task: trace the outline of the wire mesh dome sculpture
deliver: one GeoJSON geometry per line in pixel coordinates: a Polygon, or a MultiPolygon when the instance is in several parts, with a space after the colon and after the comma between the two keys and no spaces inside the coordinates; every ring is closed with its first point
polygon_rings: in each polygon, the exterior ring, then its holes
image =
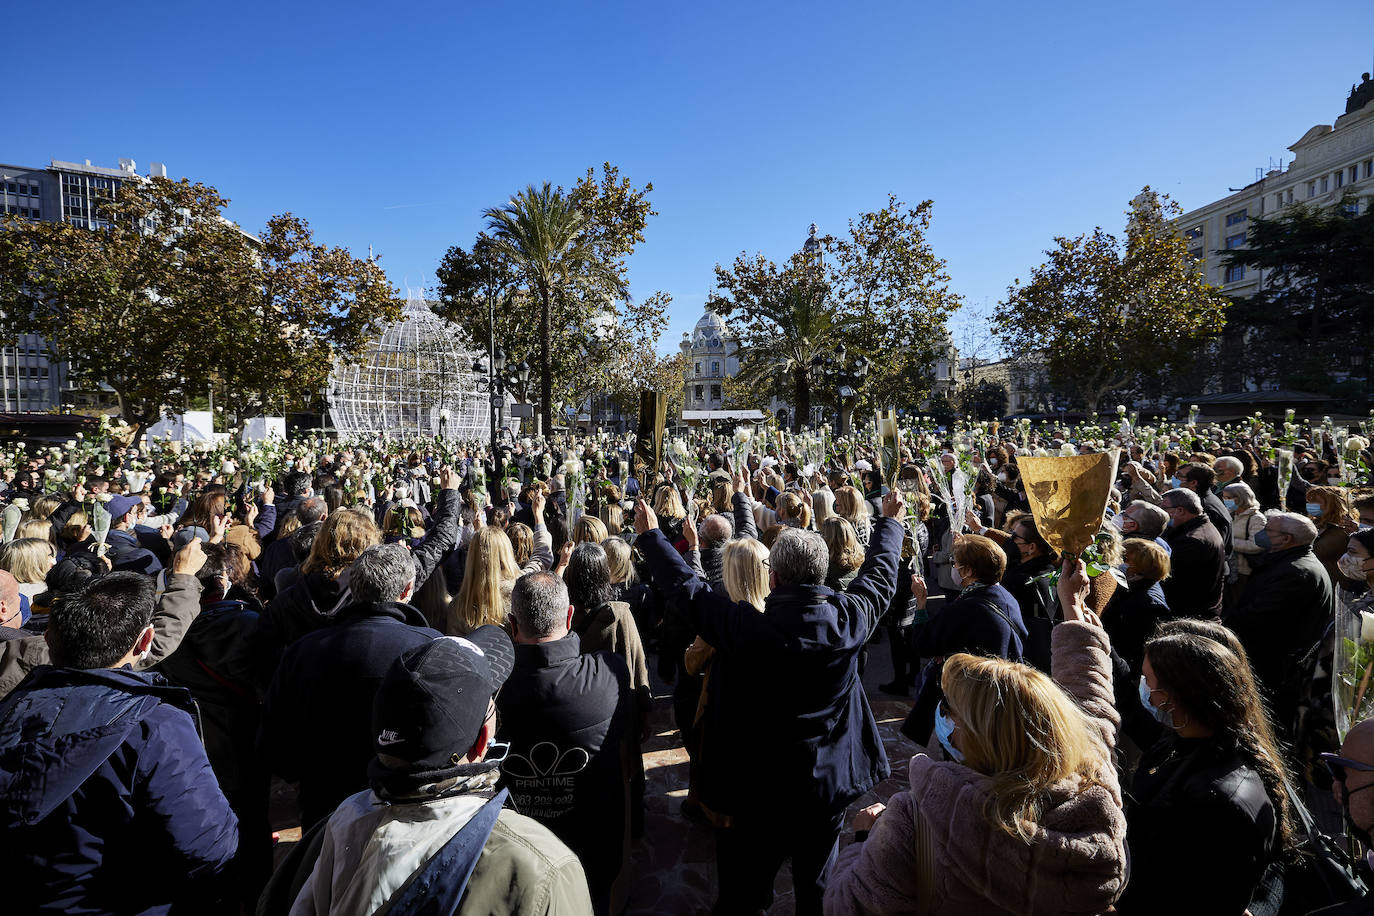
{"type": "Polygon", "coordinates": [[[327,394],[331,421],[340,435],[383,433],[392,436],[443,436],[453,439],[485,439],[489,432],[490,407],[487,393],[478,387],[479,376],[472,371],[473,355],[465,346],[465,335],[459,327],[436,316],[418,293],[411,291],[400,320],[389,325],[358,363],[337,362],[330,374],[327,394]]]}

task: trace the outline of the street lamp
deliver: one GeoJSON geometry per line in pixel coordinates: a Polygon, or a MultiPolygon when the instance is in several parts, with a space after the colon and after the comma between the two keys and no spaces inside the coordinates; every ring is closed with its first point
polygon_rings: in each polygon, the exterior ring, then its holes
{"type": "Polygon", "coordinates": [[[499,348],[493,348],[489,366],[484,368],[481,356],[473,360],[473,373],[485,374],[487,378],[478,380],[479,390],[484,390],[490,395],[490,441],[493,463],[495,463],[499,436],[500,416],[507,390],[518,387],[522,391],[529,379],[530,369],[529,364],[523,361],[513,366],[508,366],[507,355],[499,348]]]}

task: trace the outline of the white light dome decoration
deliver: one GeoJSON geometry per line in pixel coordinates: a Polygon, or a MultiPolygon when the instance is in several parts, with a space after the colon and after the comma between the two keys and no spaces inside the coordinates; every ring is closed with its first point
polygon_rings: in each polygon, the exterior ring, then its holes
{"type": "Polygon", "coordinates": [[[411,289],[400,320],[389,325],[356,364],[337,363],[329,376],[328,401],[331,420],[339,435],[438,436],[460,440],[488,438],[491,409],[487,394],[478,388],[478,377],[472,370],[474,355],[466,346],[466,336],[458,326],[434,315],[418,292],[411,289]]]}

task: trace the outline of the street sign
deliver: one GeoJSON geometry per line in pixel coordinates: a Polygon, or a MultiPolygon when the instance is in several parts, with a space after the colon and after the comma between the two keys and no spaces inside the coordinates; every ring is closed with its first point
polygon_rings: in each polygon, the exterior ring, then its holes
{"type": "Polygon", "coordinates": [[[504,405],[504,396],[499,394],[492,394],[490,400],[491,407],[499,409],[504,405]]]}
{"type": "Polygon", "coordinates": [[[533,418],[534,414],[534,404],[521,404],[517,403],[510,406],[508,412],[510,417],[515,418],[533,418]]]}

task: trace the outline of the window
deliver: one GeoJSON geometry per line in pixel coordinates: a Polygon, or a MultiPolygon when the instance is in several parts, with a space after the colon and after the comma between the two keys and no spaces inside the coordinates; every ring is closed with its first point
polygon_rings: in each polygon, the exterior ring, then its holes
{"type": "Polygon", "coordinates": [[[722,398],[721,389],[721,385],[711,385],[711,397],[712,401],[720,401],[722,398]]]}
{"type": "Polygon", "coordinates": [[[1314,197],[1316,194],[1316,181],[1309,181],[1307,187],[1307,197],[1310,198],[1314,197]]]}
{"type": "Polygon", "coordinates": [[[1226,226],[1232,226],[1247,220],[1247,209],[1242,209],[1226,215],[1226,226]]]}
{"type": "Polygon", "coordinates": [[[1344,205],[1343,212],[1348,216],[1357,216],[1359,213],[1359,206],[1358,202],[1349,202],[1344,205]]]}
{"type": "Polygon", "coordinates": [[[704,386],[700,385],[696,385],[694,388],[694,398],[699,401],[704,398],[704,386]]]}
{"type": "Polygon", "coordinates": [[[1350,166],[1348,170],[1348,179],[1351,184],[1358,180],[1358,166],[1350,166]]]}
{"type": "Polygon", "coordinates": [[[1204,233],[1204,226],[1200,224],[1188,230],[1186,234],[1186,238],[1191,241],[1202,237],[1204,233]]]}
{"type": "Polygon", "coordinates": [[[1334,185],[1337,189],[1344,185],[1345,175],[1344,170],[1340,170],[1334,173],[1334,185]]]}
{"type": "Polygon", "coordinates": [[[1294,199],[1294,189],[1290,188],[1285,193],[1285,204],[1292,204],[1294,199]]]}
{"type": "Polygon", "coordinates": [[[1366,159],[1363,165],[1363,176],[1366,178],[1374,177],[1374,159],[1366,159]]]}
{"type": "Polygon", "coordinates": [[[711,374],[714,378],[721,374],[720,369],[720,361],[712,361],[711,366],[711,374]]]}
{"type": "Polygon", "coordinates": [[[1225,270],[1225,282],[1229,283],[1238,281],[1244,279],[1245,275],[1245,269],[1244,265],[1232,265],[1225,270]]]}
{"type": "Polygon", "coordinates": [[[1329,177],[1324,176],[1320,180],[1320,190],[1323,194],[1329,191],[1329,177]]]}
{"type": "Polygon", "coordinates": [[[1227,237],[1225,241],[1225,246],[1228,250],[1244,246],[1246,242],[1246,232],[1240,232],[1227,237]]]}
{"type": "Polygon", "coordinates": [[[694,374],[696,377],[700,377],[702,373],[701,364],[699,361],[694,364],[694,374]]]}
{"type": "Polygon", "coordinates": [[[1189,250],[1189,256],[1196,260],[1202,260],[1205,256],[1205,247],[1197,247],[1189,250]]]}

